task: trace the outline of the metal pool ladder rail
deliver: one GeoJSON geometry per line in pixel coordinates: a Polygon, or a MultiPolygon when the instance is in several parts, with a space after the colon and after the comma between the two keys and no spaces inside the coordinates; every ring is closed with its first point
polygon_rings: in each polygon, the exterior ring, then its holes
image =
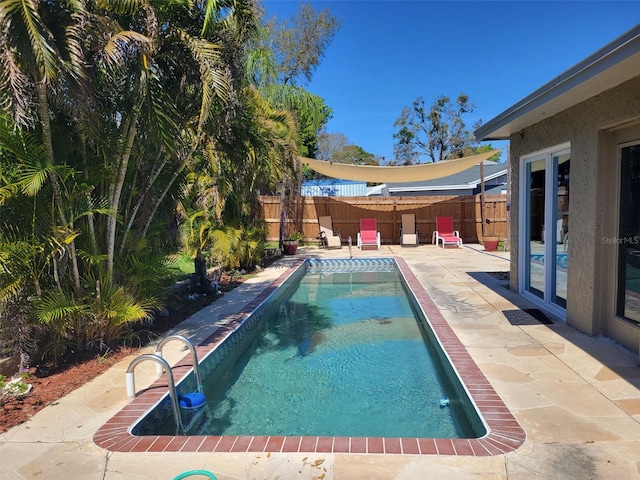
{"type": "Polygon", "coordinates": [[[170,397],[174,419],[176,426],[176,435],[184,434],[184,429],[181,416],[178,397],[176,391],[173,374],[170,366],[166,360],[154,354],[144,354],[135,358],[130,364],[126,372],[126,385],[128,398],[131,399],[135,397],[135,385],[134,370],[136,365],[145,360],[150,360],[160,364],[166,372],[168,380],[170,397]]]}
{"type": "Polygon", "coordinates": [[[127,395],[129,399],[135,398],[135,385],[134,370],[136,365],[145,360],[149,360],[154,361],[157,365],[156,370],[159,376],[164,372],[167,373],[169,392],[174,419],[176,426],[176,435],[184,434],[185,430],[182,420],[180,408],[183,404],[186,409],[198,408],[204,405],[205,401],[201,379],[199,372],[199,365],[196,351],[194,346],[186,337],[179,335],[171,335],[163,339],[158,345],[154,354],[143,354],[133,360],[126,371],[126,377],[127,395]],[[172,340],[178,340],[186,344],[192,355],[194,373],[197,386],[197,393],[187,394],[182,397],[178,397],[172,370],[170,365],[162,356],[162,347],[172,340]]]}
{"type": "MultiPolygon", "coordinates": [[[[196,380],[197,390],[199,393],[203,393],[203,388],[199,371],[199,364],[196,351],[194,345],[186,337],[179,335],[172,335],[164,338],[157,346],[154,354],[161,358],[162,358],[162,349],[169,341],[176,340],[183,341],[189,349],[191,353],[192,359],[195,378],[196,380]]],[[[157,368],[158,374],[161,375],[162,373],[162,366],[158,363],[157,368]]]]}

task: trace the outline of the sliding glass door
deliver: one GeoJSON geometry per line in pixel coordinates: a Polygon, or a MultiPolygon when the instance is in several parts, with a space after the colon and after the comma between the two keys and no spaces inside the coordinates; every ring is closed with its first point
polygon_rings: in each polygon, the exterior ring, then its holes
{"type": "Polygon", "coordinates": [[[620,150],[621,169],[620,184],[619,216],[618,255],[618,273],[616,312],[618,316],[640,323],[640,182],[640,144],[623,146],[620,150]]]}
{"type": "Polygon", "coordinates": [[[521,206],[521,225],[519,250],[521,254],[519,260],[522,270],[520,290],[538,299],[539,303],[547,304],[557,309],[565,310],[566,304],[569,234],[569,202],[570,150],[566,147],[545,153],[541,153],[522,160],[521,206]]]}

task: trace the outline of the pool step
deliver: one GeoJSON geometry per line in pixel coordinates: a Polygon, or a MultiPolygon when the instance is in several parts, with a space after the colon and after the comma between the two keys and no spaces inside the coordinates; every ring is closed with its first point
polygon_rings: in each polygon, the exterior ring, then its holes
{"type": "Polygon", "coordinates": [[[200,408],[196,410],[192,410],[191,418],[184,418],[188,415],[183,414],[183,421],[186,419],[184,430],[186,435],[193,435],[197,433],[206,421],[208,417],[208,408],[205,406],[204,408],[200,408]]]}

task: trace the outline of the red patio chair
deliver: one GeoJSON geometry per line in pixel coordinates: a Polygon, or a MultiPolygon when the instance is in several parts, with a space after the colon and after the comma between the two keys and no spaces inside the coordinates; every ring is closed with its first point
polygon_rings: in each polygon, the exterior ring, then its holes
{"type": "Polygon", "coordinates": [[[362,250],[368,247],[374,247],[378,250],[381,247],[380,234],[377,230],[377,222],[375,218],[364,218],[360,220],[360,231],[357,238],[357,246],[362,250]]]}
{"type": "Polygon", "coordinates": [[[453,229],[453,222],[452,217],[436,217],[436,229],[433,233],[432,240],[432,244],[436,244],[436,247],[441,240],[442,244],[442,248],[444,249],[446,244],[454,245],[461,247],[463,243],[458,231],[453,229]]]}

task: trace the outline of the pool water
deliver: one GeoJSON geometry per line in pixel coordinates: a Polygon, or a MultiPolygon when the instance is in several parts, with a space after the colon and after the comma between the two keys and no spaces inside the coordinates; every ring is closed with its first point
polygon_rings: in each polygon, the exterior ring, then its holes
{"type": "MultiPolygon", "coordinates": [[[[568,253],[557,253],[556,256],[556,264],[557,268],[566,270],[568,267],[568,253]]],[[[539,264],[544,265],[544,254],[531,254],[531,262],[539,264]]]]}
{"type": "MultiPolygon", "coordinates": [[[[456,438],[474,436],[472,426],[465,413],[469,410],[469,399],[456,397],[455,379],[440,362],[433,335],[418,321],[399,272],[315,272],[311,270],[304,275],[291,294],[275,305],[257,330],[257,335],[243,351],[232,352],[203,383],[208,405],[206,411],[195,413],[197,420],[191,422],[190,435],[348,436],[456,438]]],[[[173,431],[173,426],[165,425],[167,432],[173,431]]]]}

